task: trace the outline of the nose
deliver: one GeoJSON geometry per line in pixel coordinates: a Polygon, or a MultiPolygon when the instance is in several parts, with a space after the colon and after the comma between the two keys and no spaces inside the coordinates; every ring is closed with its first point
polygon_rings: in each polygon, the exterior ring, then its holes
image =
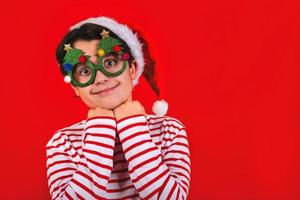
{"type": "Polygon", "coordinates": [[[103,83],[108,82],[109,78],[110,77],[108,77],[98,70],[97,70],[94,84],[99,84],[103,83]]]}

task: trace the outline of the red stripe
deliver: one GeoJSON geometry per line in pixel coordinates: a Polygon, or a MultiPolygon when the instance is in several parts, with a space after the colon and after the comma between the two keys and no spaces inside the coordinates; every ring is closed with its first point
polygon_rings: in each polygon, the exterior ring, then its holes
{"type": "Polygon", "coordinates": [[[149,128],[149,131],[161,130],[163,128],[161,127],[158,127],[154,128],[149,128]]]}
{"type": "Polygon", "coordinates": [[[91,169],[90,170],[93,174],[99,178],[101,178],[107,180],[109,179],[109,177],[104,175],[104,174],[96,172],[95,170],[91,169]]]}
{"type": "MultiPolygon", "coordinates": [[[[162,131],[156,134],[151,134],[152,137],[162,137],[160,136],[167,134],[165,133],[169,133],[171,135],[176,135],[176,132],[171,131],[167,130],[169,131],[162,131]]],[[[151,128],[150,131],[152,131],[151,128]]]]}
{"type": "Polygon", "coordinates": [[[168,141],[168,140],[172,142],[176,139],[178,138],[182,138],[188,140],[187,136],[185,135],[176,135],[175,137],[171,139],[172,138],[170,138],[165,139],[164,137],[164,140],[167,141],[168,141]]]}
{"type": "MultiPolygon", "coordinates": [[[[182,188],[185,192],[187,195],[187,189],[186,188],[182,186],[181,182],[185,184],[186,185],[185,181],[182,180],[177,182],[180,186],[180,188],[182,188]]],[[[172,174],[170,175],[176,179],[179,179],[175,176],[174,175],[174,174],[172,174]]]]}
{"type": "Polygon", "coordinates": [[[174,142],[176,143],[173,143],[169,146],[163,146],[162,149],[164,150],[169,148],[175,145],[182,146],[186,146],[184,147],[189,148],[189,146],[187,144],[179,142],[174,142]]]}
{"type": "MultiPolygon", "coordinates": [[[[177,129],[175,130],[176,132],[180,131],[185,130],[185,127],[178,127],[172,124],[168,124],[170,125],[164,125],[163,127],[164,129],[168,128],[172,128],[170,127],[177,129]]],[[[157,128],[150,129],[150,131],[157,130],[161,128],[159,127],[157,128]]]]}
{"type": "Polygon", "coordinates": [[[162,127],[162,122],[165,120],[161,120],[156,122],[150,122],[150,120],[148,120],[148,124],[153,126],[159,124],[161,124],[162,127]]]}
{"type": "Polygon", "coordinates": [[[112,170],[112,167],[109,166],[101,163],[99,163],[95,161],[88,158],[86,158],[88,162],[89,162],[99,167],[106,168],[104,169],[112,170]]]}
{"type": "Polygon", "coordinates": [[[128,116],[123,118],[116,121],[117,124],[128,119],[137,117],[142,116],[146,116],[142,114],[135,114],[137,115],[128,116]]]}
{"type": "Polygon", "coordinates": [[[190,155],[186,152],[178,150],[169,150],[164,154],[164,158],[167,154],[172,153],[177,153],[187,155],[190,159],[190,155]]]}
{"type": "Polygon", "coordinates": [[[57,136],[58,137],[52,140],[52,144],[53,144],[58,140],[62,138],[62,136],[66,135],[65,136],[67,135],[65,133],[61,133],[57,136]]]}
{"type": "Polygon", "coordinates": [[[178,178],[180,178],[181,182],[183,182],[186,186],[187,187],[188,187],[188,183],[183,179],[181,179],[183,178],[179,176],[184,176],[188,182],[189,181],[191,180],[184,174],[180,172],[176,172],[175,174],[175,172],[172,174],[178,178]]]}
{"type": "Polygon", "coordinates": [[[163,185],[159,188],[160,190],[158,194],[157,200],[158,198],[159,200],[162,193],[165,189],[165,188],[169,181],[171,176],[168,176],[166,180],[164,181],[163,185]]]}
{"type": "Polygon", "coordinates": [[[126,177],[128,178],[120,179],[111,179],[107,182],[110,183],[120,183],[125,181],[130,180],[130,177],[126,177]]]}
{"type": "Polygon", "coordinates": [[[59,130],[59,132],[72,131],[83,131],[83,128],[73,128],[67,127],[67,128],[59,130]]]}
{"type": "Polygon", "coordinates": [[[86,141],[85,144],[91,144],[104,147],[110,149],[112,149],[113,151],[114,147],[114,146],[99,142],[93,141],[86,141]]]}
{"type": "Polygon", "coordinates": [[[153,179],[145,184],[141,187],[140,186],[139,191],[142,191],[149,186],[153,184],[161,178],[170,171],[167,169],[159,175],[157,176],[153,179]]]}
{"type": "Polygon", "coordinates": [[[66,144],[66,140],[63,141],[65,142],[55,145],[57,146],[47,146],[46,149],[49,150],[54,149],[52,148],[57,148],[66,144]]]}
{"type": "Polygon", "coordinates": [[[67,141],[70,141],[72,143],[78,142],[82,142],[82,139],[77,139],[71,140],[71,139],[67,141]]]}
{"type": "Polygon", "coordinates": [[[86,167],[88,171],[89,170],[90,170],[92,174],[93,174],[99,178],[101,178],[107,180],[109,179],[109,177],[104,175],[105,174],[101,174],[88,167],[88,165],[84,163],[79,163],[80,165],[86,167]]]}
{"type": "Polygon", "coordinates": [[[97,199],[101,198],[99,197],[93,193],[90,189],[81,183],[76,180],[73,180],[73,183],[80,187],[92,196],[96,199],[97,199]]]}
{"type": "Polygon", "coordinates": [[[175,122],[179,124],[184,127],[184,126],[179,120],[172,118],[174,119],[166,119],[163,121],[168,122],[175,122]]]}
{"type": "Polygon", "coordinates": [[[91,128],[107,128],[115,131],[116,129],[116,127],[110,125],[102,124],[94,124],[96,125],[91,125],[86,127],[84,130],[85,131],[86,131],[91,128]]]}
{"type": "MultiPolygon", "coordinates": [[[[57,193],[57,195],[52,199],[57,199],[59,195],[65,193],[65,190],[68,185],[66,184],[68,183],[65,183],[63,184],[59,187],[57,187],[62,189],[61,192],[57,193]]],[[[51,196],[53,196],[54,191],[52,189],[51,196]]]]}
{"type": "Polygon", "coordinates": [[[178,131],[185,130],[187,129],[184,127],[179,127],[173,124],[168,124],[163,126],[166,127],[164,128],[169,127],[167,128],[172,127],[178,130],[178,131]]]}
{"type": "MultiPolygon", "coordinates": [[[[59,177],[55,180],[53,181],[49,184],[49,188],[53,188],[52,187],[55,181],[56,182],[58,180],[63,180],[65,178],[70,178],[74,175],[70,174],[72,175],[63,176],[59,177]]],[[[52,193],[53,193],[68,183],[63,183],[65,184],[59,185],[57,186],[52,189],[52,193]]]]}
{"type": "MultiPolygon", "coordinates": [[[[168,200],[171,199],[172,194],[173,194],[177,184],[176,185],[176,181],[174,181],[173,185],[166,199],[168,200]]],[[[179,190],[178,192],[179,189],[178,187],[177,194],[178,196],[178,194],[179,190]]]]}
{"type": "Polygon", "coordinates": [[[137,182],[144,177],[149,174],[153,172],[158,170],[162,164],[163,163],[159,163],[157,166],[147,171],[142,174],[139,175],[136,179],[132,179],[132,182],[136,183],[137,182]]]}
{"type": "Polygon", "coordinates": [[[185,177],[187,181],[188,180],[189,182],[189,178],[185,175],[181,173],[177,172],[178,173],[174,173],[170,175],[172,176],[176,179],[179,179],[187,188],[188,186],[188,185],[184,179],[182,178],[185,177]],[[180,176],[177,175],[180,174],[180,176]],[[183,176],[183,177],[179,177],[182,176],[183,176]]]}
{"type": "Polygon", "coordinates": [[[169,163],[165,165],[169,166],[167,167],[171,166],[178,169],[178,168],[182,169],[188,173],[190,176],[190,173],[187,168],[184,167],[180,165],[169,163]]]}
{"type": "MultiPolygon", "coordinates": [[[[177,200],[179,199],[180,189],[178,187],[176,199],[177,200]]],[[[183,193],[182,195],[182,199],[185,199],[183,197],[183,193]]]]}
{"type": "Polygon", "coordinates": [[[68,154],[64,152],[56,152],[50,155],[47,155],[46,158],[46,160],[53,158],[54,156],[61,155],[68,156],[68,154]]]}
{"type": "Polygon", "coordinates": [[[122,132],[123,132],[133,127],[138,126],[146,126],[147,124],[147,122],[139,122],[137,123],[131,124],[127,126],[124,127],[118,131],[119,136],[122,132]]]}
{"type": "Polygon", "coordinates": [[[71,170],[74,171],[76,170],[76,168],[68,167],[64,167],[66,168],[62,168],[54,171],[50,173],[47,177],[48,181],[50,177],[60,172],[71,170]]]}
{"type": "Polygon", "coordinates": [[[48,171],[49,169],[50,168],[55,165],[58,164],[66,163],[70,163],[75,165],[75,163],[73,161],[69,160],[63,160],[59,161],[56,161],[48,165],[47,166],[48,171]]]}
{"type": "Polygon", "coordinates": [[[157,147],[155,146],[156,147],[152,147],[145,150],[141,152],[134,155],[127,159],[128,161],[129,162],[130,162],[134,159],[142,155],[152,151],[157,150],[157,147]]]}
{"type": "Polygon", "coordinates": [[[102,138],[102,137],[110,139],[114,141],[115,141],[115,137],[111,135],[107,134],[97,133],[92,133],[86,132],[83,139],[81,140],[84,141],[85,141],[87,137],[87,136],[91,135],[89,136],[100,137],[102,138]]]}
{"type": "Polygon", "coordinates": [[[121,142],[124,143],[128,140],[140,135],[142,135],[148,133],[147,129],[146,131],[137,132],[131,135],[127,136],[127,137],[122,139],[121,142]]]}
{"type": "Polygon", "coordinates": [[[72,153],[67,151],[69,151],[74,148],[72,147],[74,146],[71,146],[69,147],[65,149],[64,148],[64,152],[68,154],[68,156],[72,156],[70,157],[75,158],[77,156],[81,157],[80,156],[77,152],[78,151],[74,151],[74,154],[70,154],[72,153]]]}
{"type": "Polygon", "coordinates": [[[182,179],[182,177],[178,177],[177,174],[174,173],[170,175],[176,179],[180,179],[178,180],[178,183],[186,191],[184,186],[186,186],[187,189],[189,186],[188,186],[188,183],[184,179],[182,179]],[[184,184],[184,186],[182,184],[184,184]]]}
{"type": "Polygon", "coordinates": [[[150,158],[151,159],[146,160],[141,163],[140,163],[137,165],[131,168],[133,169],[129,170],[129,173],[131,173],[135,171],[139,168],[153,161],[158,160],[161,156],[162,155],[158,155],[158,156],[150,158]]]}
{"type": "Polygon", "coordinates": [[[101,189],[102,190],[106,191],[106,186],[101,185],[93,180],[92,177],[91,177],[88,175],[80,171],[78,171],[77,174],[80,175],[88,180],[92,183],[93,183],[93,185],[101,189]]]}
{"type": "Polygon", "coordinates": [[[112,193],[121,192],[132,188],[136,188],[135,187],[134,185],[130,185],[123,188],[113,189],[107,189],[107,193],[112,193]]]}
{"type": "MultiPolygon", "coordinates": [[[[155,195],[155,194],[159,192],[160,188],[159,186],[158,188],[157,188],[145,197],[142,199],[149,199],[155,195]]],[[[158,197],[157,199],[159,199],[158,197]]]]}
{"type": "Polygon", "coordinates": [[[82,196],[75,192],[76,195],[78,199],[83,200],[85,200],[82,196]]]}
{"type": "Polygon", "coordinates": [[[190,167],[191,167],[187,160],[186,160],[182,158],[167,158],[162,160],[165,162],[170,161],[178,161],[179,160],[185,163],[190,167]]]}
{"type": "MultiPolygon", "coordinates": [[[[72,136],[80,136],[83,134],[81,132],[77,134],[73,133],[74,134],[67,134],[63,132],[58,132],[56,133],[60,135],[56,135],[58,136],[52,140],[52,144],[58,140],[63,136],[69,137],[72,136]]],[[[78,131],[83,131],[83,129],[76,129],[77,132],[78,131]]],[[[75,129],[70,129],[70,131],[74,131],[75,129]]]]}
{"type": "Polygon", "coordinates": [[[77,133],[68,133],[67,136],[70,137],[81,137],[82,135],[82,133],[83,129],[80,129],[81,132],[77,133]]]}
{"type": "Polygon", "coordinates": [[[66,190],[64,194],[65,196],[66,197],[71,200],[73,200],[73,198],[69,195],[67,191],[66,190]]]}
{"type": "Polygon", "coordinates": [[[154,120],[166,118],[166,116],[150,116],[149,120],[154,120]]]}
{"type": "Polygon", "coordinates": [[[96,151],[95,151],[88,149],[83,148],[82,151],[88,153],[99,156],[99,157],[108,158],[106,159],[111,159],[112,161],[113,157],[110,155],[104,154],[100,152],[96,151]]]}
{"type": "Polygon", "coordinates": [[[124,153],[126,153],[130,151],[132,149],[138,146],[142,145],[146,143],[149,143],[150,141],[150,145],[148,146],[151,146],[152,141],[153,143],[152,139],[147,139],[149,140],[144,140],[131,145],[132,146],[130,146],[126,148],[125,147],[124,153]]]}

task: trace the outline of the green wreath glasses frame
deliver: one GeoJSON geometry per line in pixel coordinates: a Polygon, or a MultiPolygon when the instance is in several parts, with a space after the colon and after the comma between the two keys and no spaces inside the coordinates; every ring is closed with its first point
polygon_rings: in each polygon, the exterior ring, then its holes
{"type": "Polygon", "coordinates": [[[98,70],[106,76],[109,77],[115,77],[121,75],[125,70],[128,62],[121,59],[120,56],[113,55],[109,55],[109,56],[99,59],[100,63],[96,64],[93,63],[88,60],[84,63],[77,63],[69,74],[71,77],[71,82],[74,86],[83,87],[87,86],[93,83],[94,83],[96,76],[98,70]]]}
{"type": "Polygon", "coordinates": [[[114,38],[108,36],[109,32],[104,30],[101,34],[102,38],[98,46],[97,51],[98,58],[96,64],[92,63],[89,59],[90,56],[86,55],[82,50],[76,48],[72,48],[70,44],[65,44],[64,50],[67,51],[63,60],[63,69],[66,73],[65,80],[66,82],[70,82],[75,86],[81,87],[85,87],[94,83],[96,77],[97,71],[99,71],[108,77],[115,77],[121,75],[125,71],[130,56],[129,53],[123,51],[122,43],[118,40],[114,38]]]}

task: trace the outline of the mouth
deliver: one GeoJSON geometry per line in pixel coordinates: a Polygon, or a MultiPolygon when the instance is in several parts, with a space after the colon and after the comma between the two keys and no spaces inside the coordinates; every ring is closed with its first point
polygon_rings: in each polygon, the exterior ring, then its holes
{"type": "Polygon", "coordinates": [[[112,87],[101,90],[97,92],[94,92],[91,94],[96,95],[105,96],[111,94],[115,88],[116,88],[120,85],[118,83],[117,85],[112,87]]]}

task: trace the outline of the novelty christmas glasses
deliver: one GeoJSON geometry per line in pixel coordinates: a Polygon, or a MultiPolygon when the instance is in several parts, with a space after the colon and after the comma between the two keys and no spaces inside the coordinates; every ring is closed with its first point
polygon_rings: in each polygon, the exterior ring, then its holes
{"type": "Polygon", "coordinates": [[[109,31],[103,30],[101,34],[102,38],[99,43],[97,49],[97,56],[98,54],[97,64],[92,63],[89,59],[89,56],[84,54],[82,50],[76,48],[72,48],[70,44],[66,44],[64,49],[66,52],[63,62],[63,68],[66,73],[65,82],[69,83],[71,82],[74,86],[83,87],[87,86],[94,83],[97,71],[98,70],[106,76],[109,77],[115,77],[121,75],[125,71],[128,61],[130,57],[129,53],[125,52],[121,42],[114,38],[109,36],[109,31]]]}

